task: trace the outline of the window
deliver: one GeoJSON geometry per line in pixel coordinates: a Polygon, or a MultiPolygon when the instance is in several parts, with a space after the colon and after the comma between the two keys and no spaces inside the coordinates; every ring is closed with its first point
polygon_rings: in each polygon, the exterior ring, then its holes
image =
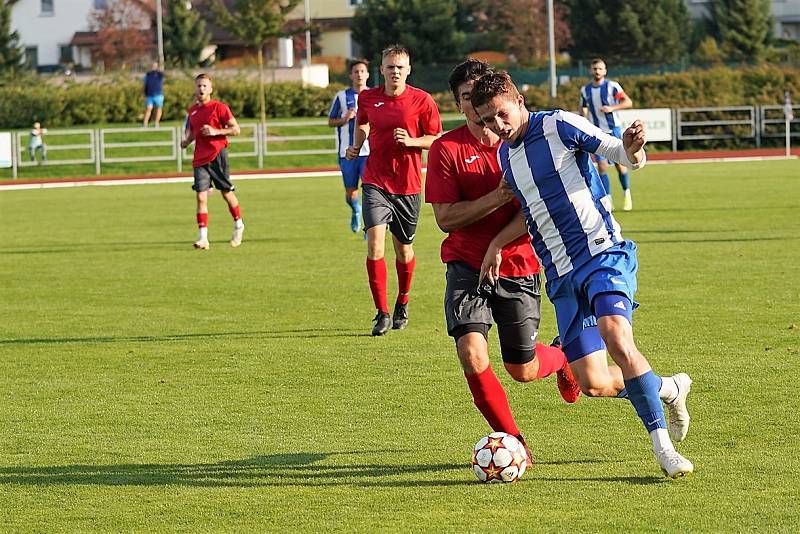
{"type": "Polygon", "coordinates": [[[101,10],[106,9],[107,5],[107,0],[94,0],[94,8],[98,10],[101,10]]]}
{"type": "Polygon", "coordinates": [[[28,68],[35,69],[38,65],[38,46],[25,47],[25,63],[28,68]]]}
{"type": "Polygon", "coordinates": [[[364,0],[348,0],[348,3],[350,7],[356,7],[362,5],[364,0]]]}
{"type": "Polygon", "coordinates": [[[59,45],[59,63],[66,64],[73,63],[73,51],[71,45],[59,45]]]}
{"type": "Polygon", "coordinates": [[[54,0],[41,0],[41,16],[52,16],[54,13],[54,0]]]}

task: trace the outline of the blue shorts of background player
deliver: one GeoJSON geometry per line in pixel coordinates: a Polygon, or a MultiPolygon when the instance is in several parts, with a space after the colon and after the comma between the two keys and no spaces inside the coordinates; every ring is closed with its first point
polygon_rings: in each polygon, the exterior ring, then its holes
{"type": "Polygon", "coordinates": [[[342,175],[344,187],[350,189],[359,187],[359,181],[363,176],[365,167],[368,156],[359,156],[357,159],[349,160],[339,157],[339,165],[342,175]]]}
{"type": "Polygon", "coordinates": [[[559,333],[563,349],[568,361],[573,362],[586,355],[606,348],[597,327],[597,317],[616,315],[624,316],[632,324],[632,312],[637,305],[633,300],[637,287],[636,272],[638,267],[635,242],[627,240],[602,252],[583,265],[547,283],[547,294],[555,308],[559,333]]]}
{"type": "Polygon", "coordinates": [[[163,108],[164,100],[164,95],[157,95],[153,96],[145,96],[145,106],[148,107],[163,108]]]}

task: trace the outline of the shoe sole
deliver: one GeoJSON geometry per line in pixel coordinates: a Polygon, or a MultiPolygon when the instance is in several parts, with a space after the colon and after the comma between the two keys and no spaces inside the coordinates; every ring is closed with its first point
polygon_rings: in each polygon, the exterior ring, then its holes
{"type": "Polygon", "coordinates": [[[669,475],[667,471],[665,469],[661,468],[663,475],[668,478],[675,479],[684,477],[693,473],[693,470],[679,472],[673,475],[669,475]]]}
{"type": "Polygon", "coordinates": [[[237,242],[231,241],[230,244],[231,247],[235,248],[241,246],[242,242],[237,242]]]}
{"type": "Polygon", "coordinates": [[[393,323],[392,328],[394,330],[402,330],[406,328],[408,324],[407,320],[406,322],[402,323],[393,323]]]}
{"type": "Polygon", "coordinates": [[[204,246],[195,244],[193,244],[193,246],[195,249],[202,250],[207,250],[211,247],[207,246],[204,246]]]}

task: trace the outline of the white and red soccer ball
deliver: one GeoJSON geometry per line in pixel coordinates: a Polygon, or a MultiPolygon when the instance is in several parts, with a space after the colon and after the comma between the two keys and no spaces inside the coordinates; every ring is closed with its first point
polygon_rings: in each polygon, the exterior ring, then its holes
{"type": "Polygon", "coordinates": [[[472,468],[479,481],[484,483],[513,482],[521,478],[528,466],[527,455],[525,447],[515,436],[502,432],[495,432],[480,439],[474,447],[472,457],[472,468]]]}

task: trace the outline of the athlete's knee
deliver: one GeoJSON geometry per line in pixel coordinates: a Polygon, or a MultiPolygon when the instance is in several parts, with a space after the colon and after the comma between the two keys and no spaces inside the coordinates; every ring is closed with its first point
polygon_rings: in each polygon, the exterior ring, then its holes
{"type": "Polygon", "coordinates": [[[477,374],[482,372],[488,367],[490,363],[485,341],[479,333],[472,332],[459,337],[456,343],[459,360],[465,373],[470,374],[477,374]]]}
{"type": "Polygon", "coordinates": [[[605,397],[610,395],[613,391],[613,381],[611,376],[601,376],[593,375],[589,376],[575,377],[582,393],[589,397],[605,397]]]}
{"type": "Polygon", "coordinates": [[[518,364],[504,363],[507,372],[516,382],[526,383],[537,379],[538,364],[535,359],[524,364],[518,364]]]}

